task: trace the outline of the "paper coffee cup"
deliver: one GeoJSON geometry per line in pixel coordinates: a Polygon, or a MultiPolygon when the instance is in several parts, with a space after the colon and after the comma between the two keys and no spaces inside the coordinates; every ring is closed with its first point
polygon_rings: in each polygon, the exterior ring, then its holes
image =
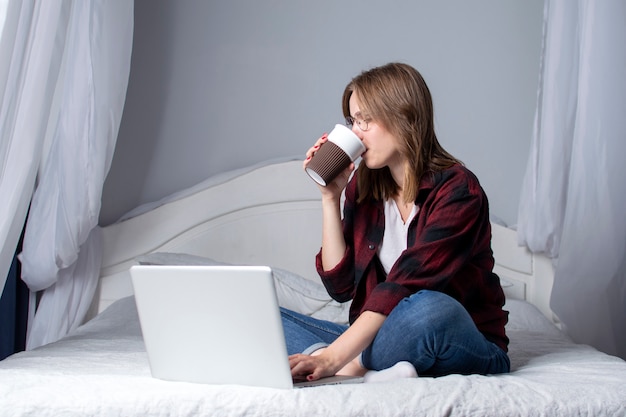
{"type": "Polygon", "coordinates": [[[315,153],[313,157],[307,166],[306,171],[308,175],[320,185],[325,186],[334,179],[353,162],[364,153],[366,149],[359,137],[347,127],[338,123],[333,130],[329,133],[327,142],[323,144],[315,153]]]}

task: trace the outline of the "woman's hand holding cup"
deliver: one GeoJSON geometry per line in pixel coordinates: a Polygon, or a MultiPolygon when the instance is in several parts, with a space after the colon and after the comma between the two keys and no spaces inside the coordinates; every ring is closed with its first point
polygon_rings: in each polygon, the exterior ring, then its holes
{"type": "Polygon", "coordinates": [[[345,187],[354,168],[354,161],[365,151],[365,147],[359,138],[350,129],[343,125],[338,124],[328,135],[324,135],[318,139],[314,146],[307,151],[305,160],[303,166],[308,175],[319,185],[323,195],[327,193],[337,197],[345,187]]]}

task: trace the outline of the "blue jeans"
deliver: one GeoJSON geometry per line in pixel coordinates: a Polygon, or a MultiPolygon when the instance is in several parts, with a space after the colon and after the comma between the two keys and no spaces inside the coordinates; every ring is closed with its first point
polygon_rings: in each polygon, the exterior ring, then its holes
{"type": "MultiPolygon", "coordinates": [[[[361,353],[361,363],[366,369],[379,370],[388,368],[400,361],[410,361],[421,376],[440,376],[450,374],[493,374],[510,372],[510,363],[507,354],[499,347],[485,338],[476,327],[469,314],[461,304],[448,295],[434,291],[423,290],[404,299],[396,306],[387,318],[371,344],[361,353]]],[[[300,353],[308,353],[330,344],[344,332],[348,326],[316,319],[281,308],[281,315],[289,354],[300,353]]]]}

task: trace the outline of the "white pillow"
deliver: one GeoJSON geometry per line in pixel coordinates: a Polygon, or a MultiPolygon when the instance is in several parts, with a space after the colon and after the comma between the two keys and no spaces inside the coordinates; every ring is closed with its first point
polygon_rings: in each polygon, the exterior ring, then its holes
{"type": "MultiPolygon", "coordinates": [[[[295,273],[279,268],[272,267],[274,280],[279,306],[313,317],[338,323],[347,324],[348,318],[349,303],[338,303],[330,297],[322,284],[311,281],[295,273]]],[[[181,253],[156,252],[137,257],[136,262],[145,265],[229,265],[226,263],[217,261],[213,259],[194,255],[181,253]]]]}
{"type": "Polygon", "coordinates": [[[513,299],[507,299],[503,309],[509,311],[509,320],[506,326],[506,331],[531,331],[547,333],[562,334],[562,333],[537,307],[526,301],[513,299]]]}

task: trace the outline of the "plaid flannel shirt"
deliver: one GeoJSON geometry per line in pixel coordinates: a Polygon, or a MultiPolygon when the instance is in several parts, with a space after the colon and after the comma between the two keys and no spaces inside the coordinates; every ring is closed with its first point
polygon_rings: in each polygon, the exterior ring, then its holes
{"type": "Polygon", "coordinates": [[[366,201],[357,205],[358,192],[355,177],[347,185],[343,219],[343,229],[347,250],[339,264],[331,270],[324,271],[321,264],[321,249],[316,258],[317,269],[330,296],[340,302],[352,301],[349,318],[351,323],[364,311],[373,311],[388,315],[402,299],[424,289],[439,291],[452,296],[466,308],[479,330],[490,340],[506,351],[509,343],[504,328],[509,314],[502,309],[505,300],[498,276],[492,272],[494,261],[491,245],[491,230],[487,197],[475,176],[463,166],[456,165],[443,171],[425,174],[421,180],[415,204],[420,208],[409,226],[406,249],[386,276],[376,253],[383,239],[384,229],[384,210],[382,201],[366,201]]]}

